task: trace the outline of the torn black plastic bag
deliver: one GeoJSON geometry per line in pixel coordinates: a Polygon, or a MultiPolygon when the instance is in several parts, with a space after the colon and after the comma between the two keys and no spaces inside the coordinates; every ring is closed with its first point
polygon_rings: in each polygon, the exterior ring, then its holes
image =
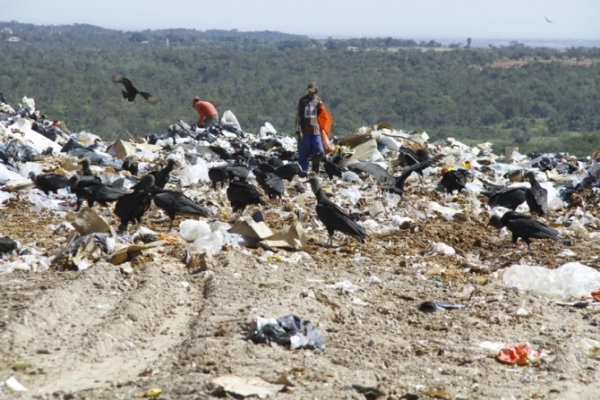
{"type": "Polygon", "coordinates": [[[268,344],[272,342],[282,345],[289,345],[293,349],[301,348],[310,350],[319,349],[324,351],[326,347],[326,340],[319,330],[314,327],[309,321],[303,321],[298,316],[292,315],[287,315],[276,320],[277,324],[268,323],[262,326],[255,326],[251,327],[250,339],[256,344],[261,343],[268,344]]]}

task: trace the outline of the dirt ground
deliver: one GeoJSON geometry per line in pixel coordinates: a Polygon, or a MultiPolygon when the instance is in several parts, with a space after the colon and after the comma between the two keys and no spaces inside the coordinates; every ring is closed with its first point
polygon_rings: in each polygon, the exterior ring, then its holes
{"type": "MultiPolygon", "coordinates": [[[[160,399],[203,399],[228,396],[212,380],[223,375],[258,376],[269,382],[288,381],[285,391],[275,396],[282,399],[355,399],[376,398],[348,389],[352,385],[378,387],[384,399],[597,399],[600,391],[600,361],[584,357],[580,345],[583,338],[600,340],[600,329],[587,321],[600,310],[559,306],[539,297],[503,290],[502,269],[517,262],[553,268],[573,260],[600,270],[599,244],[574,235],[573,257],[558,257],[564,248],[548,241],[534,241],[532,255],[521,242],[516,248],[500,249],[496,246],[509,240],[487,225],[489,214],[466,211],[449,221],[439,216],[417,221],[387,233],[370,233],[366,244],[360,245],[350,237],[341,248],[322,248],[326,232],[308,230],[308,256],[295,264],[266,257],[263,249],[223,248],[206,271],[188,269],[181,259],[186,246],[181,241],[145,251],[125,266],[99,262],[83,272],[53,268],[46,272],[22,272],[0,275],[0,381],[13,376],[29,390],[3,396],[12,399],[129,399],[151,388],[162,388],[160,399]],[[279,345],[256,345],[246,340],[249,323],[254,316],[279,317],[292,313],[311,321],[327,339],[326,351],[293,350],[279,345]],[[478,346],[483,341],[512,343],[529,342],[533,348],[551,352],[545,359],[523,366],[500,364],[491,352],[478,346]],[[426,313],[419,311],[419,305],[428,299],[466,305],[463,309],[426,313]],[[442,242],[457,249],[457,256],[427,255],[432,242],[442,242]],[[363,288],[355,293],[342,293],[327,286],[347,280],[363,288]],[[370,283],[372,275],[381,282],[370,283]]],[[[76,213],[45,210],[35,214],[25,199],[12,201],[0,212],[1,233],[49,253],[65,242],[67,234],[57,228],[63,220],[73,221],[76,213]]],[[[266,223],[275,230],[299,216],[303,226],[310,227],[310,218],[315,216],[313,202],[307,202],[304,213],[285,216],[265,210],[266,223]]],[[[400,214],[419,209],[423,196],[436,201],[465,201],[411,190],[394,211],[400,214]]],[[[168,225],[153,211],[145,222],[150,228],[164,231],[168,225]]],[[[278,255],[289,258],[293,253],[281,250],[278,255]]]]}

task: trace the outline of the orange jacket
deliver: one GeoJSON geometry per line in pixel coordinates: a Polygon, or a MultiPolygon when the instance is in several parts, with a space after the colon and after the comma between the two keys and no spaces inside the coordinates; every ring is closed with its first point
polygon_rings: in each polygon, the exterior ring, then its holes
{"type": "Polygon", "coordinates": [[[322,131],[325,131],[326,135],[329,137],[331,133],[331,129],[333,124],[333,119],[331,115],[325,107],[323,103],[321,102],[320,101],[321,111],[317,117],[318,122],[320,127],[322,131]]]}

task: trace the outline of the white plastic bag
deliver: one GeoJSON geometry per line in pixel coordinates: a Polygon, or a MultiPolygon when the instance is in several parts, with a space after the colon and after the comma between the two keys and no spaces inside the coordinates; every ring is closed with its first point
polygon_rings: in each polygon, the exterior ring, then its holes
{"type": "Polygon", "coordinates": [[[570,297],[580,298],[581,296],[590,295],[591,292],[600,288],[600,272],[578,262],[569,262],[553,270],[538,266],[522,265],[513,265],[506,270],[503,276],[504,283],[508,286],[517,287],[534,295],[547,298],[554,300],[563,300],[570,297]]]}

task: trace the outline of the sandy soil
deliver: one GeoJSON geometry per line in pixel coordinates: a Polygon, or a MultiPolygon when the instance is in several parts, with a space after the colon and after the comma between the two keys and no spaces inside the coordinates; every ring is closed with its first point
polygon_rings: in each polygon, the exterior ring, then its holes
{"type": "MultiPolygon", "coordinates": [[[[600,363],[583,356],[579,345],[583,338],[600,340],[600,329],[587,322],[595,310],[557,306],[547,300],[503,290],[502,269],[516,262],[555,267],[574,260],[599,269],[599,244],[576,237],[575,258],[556,257],[565,249],[546,241],[535,241],[533,254],[528,254],[524,245],[503,250],[495,246],[508,240],[486,226],[489,215],[466,212],[449,221],[439,217],[417,222],[387,234],[372,234],[363,246],[350,239],[339,249],[324,248],[325,231],[308,231],[310,256],[295,264],[266,258],[262,249],[223,249],[206,271],[191,270],[180,260],[186,244],[176,243],[146,251],[124,267],[101,262],[82,272],[54,269],[41,273],[16,272],[0,276],[0,379],[15,376],[29,391],[4,396],[17,399],[130,399],[149,388],[161,388],[163,399],[203,399],[224,396],[212,379],[229,374],[260,377],[273,383],[286,374],[292,385],[276,397],[286,399],[363,399],[368,397],[353,390],[344,390],[348,385],[377,386],[389,394],[379,398],[398,399],[412,393],[422,399],[596,399],[600,390],[600,363]],[[253,316],[278,317],[292,313],[310,321],[327,337],[327,351],[291,350],[281,346],[256,345],[245,339],[253,316]],[[527,341],[536,349],[548,349],[552,354],[538,362],[519,367],[502,364],[478,345],[484,341],[515,343],[527,341]],[[417,309],[424,300],[439,300],[466,305],[464,309],[425,314],[417,309]],[[446,243],[457,250],[457,256],[426,256],[433,241],[446,243]],[[354,294],[340,293],[326,286],[347,280],[363,288],[354,294]],[[368,283],[373,275],[382,282],[368,283]]],[[[26,200],[10,202],[0,217],[3,233],[26,244],[55,251],[68,234],[52,229],[65,220],[73,221],[75,212],[32,212],[26,200]]],[[[424,195],[438,201],[462,201],[412,189],[397,209],[416,204],[424,195]]],[[[275,212],[265,212],[266,221],[274,230],[288,222],[275,212]]],[[[308,203],[301,219],[305,227],[314,215],[314,203],[308,203]]],[[[152,212],[147,226],[164,230],[167,226],[152,212]]],[[[281,251],[283,257],[293,254],[281,251]]]]}

